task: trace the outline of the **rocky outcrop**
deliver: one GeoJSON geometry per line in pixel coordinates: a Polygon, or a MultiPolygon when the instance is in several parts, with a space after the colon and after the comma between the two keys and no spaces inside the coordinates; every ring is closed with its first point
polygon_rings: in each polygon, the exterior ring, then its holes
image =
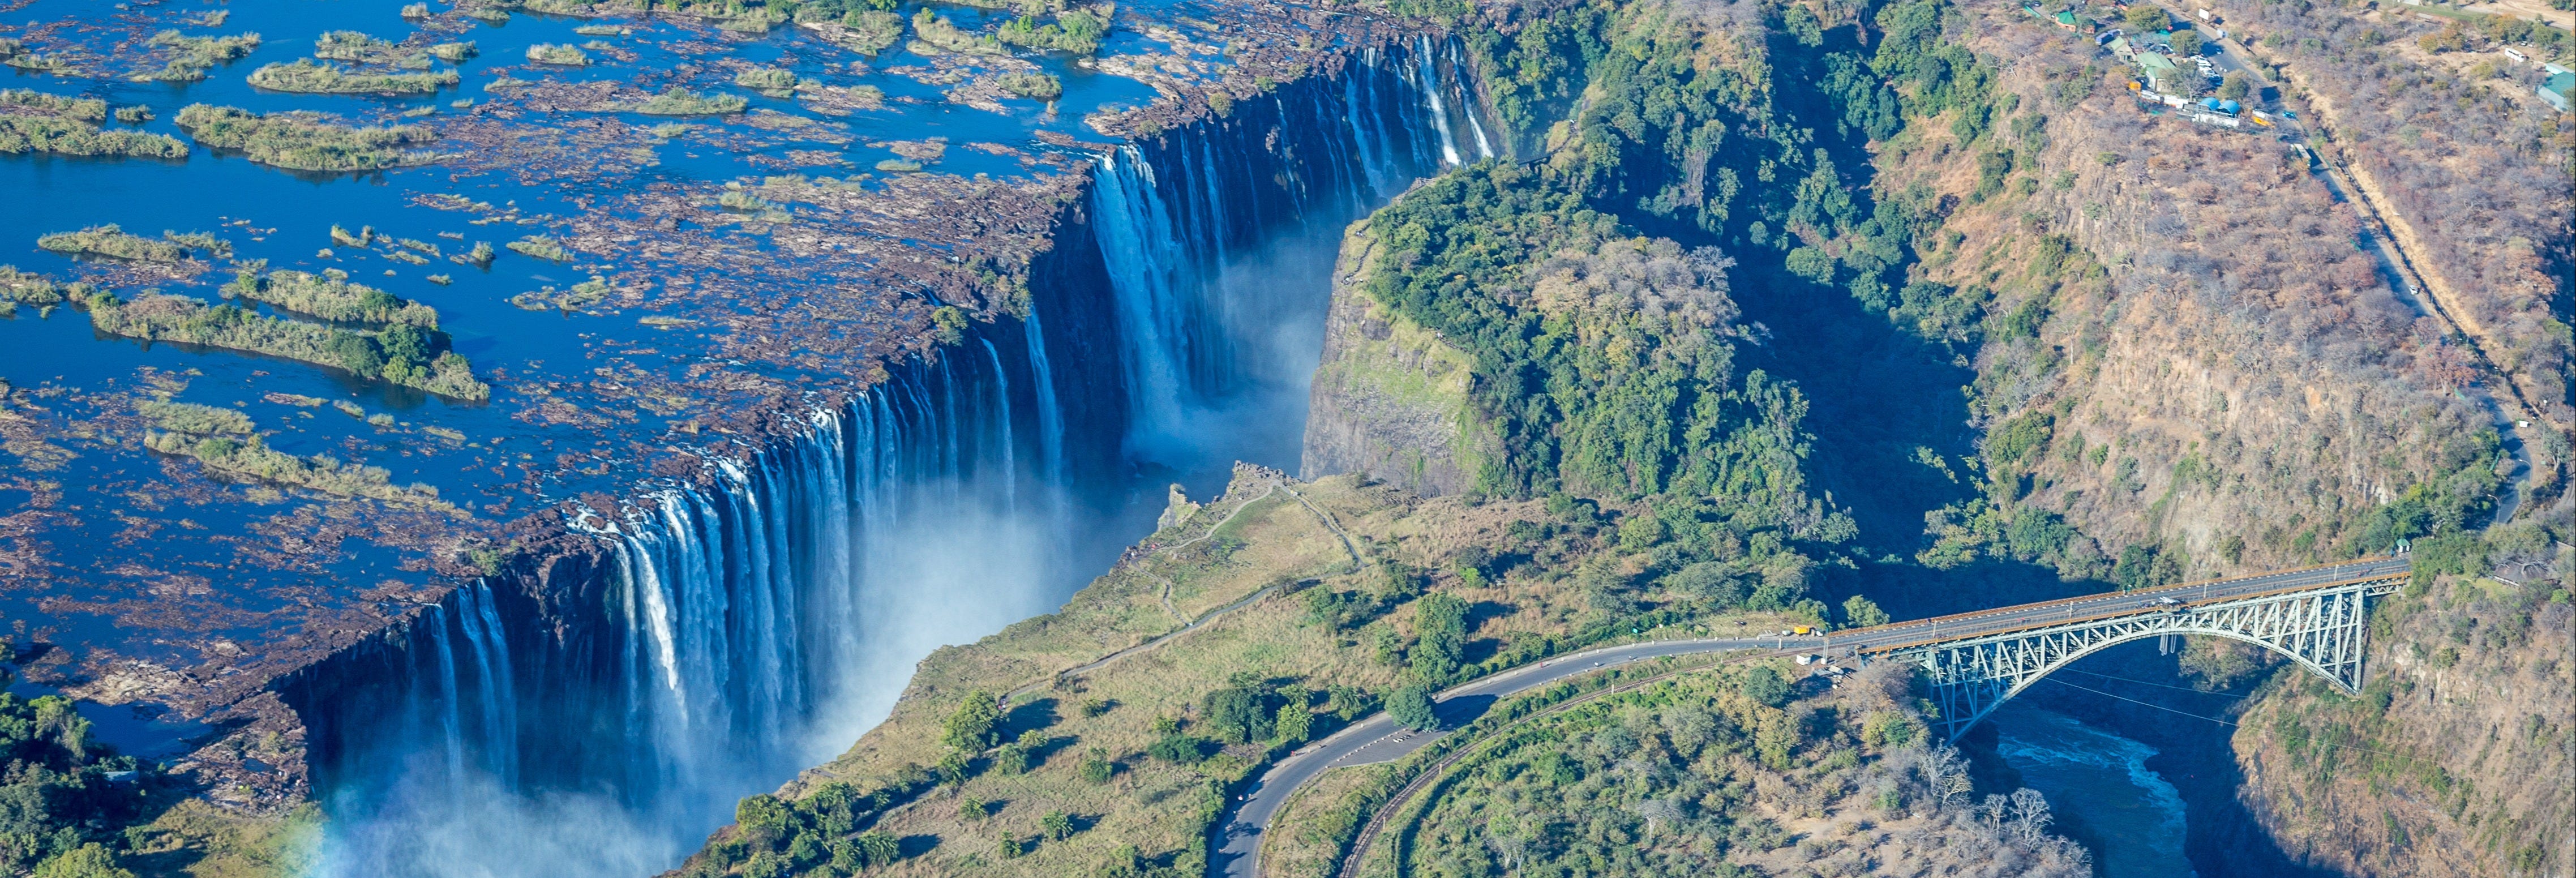
{"type": "Polygon", "coordinates": [[[1302,458],[1303,478],[1356,472],[1430,496],[1463,493],[1475,486],[1478,469],[1498,448],[1490,429],[1480,423],[1469,402],[1472,375],[1470,358],[1426,329],[1377,303],[1363,290],[1376,246],[1366,220],[1354,224],[1345,237],[1326,322],[1324,351],[1313,381],[1302,458]]]}
{"type": "MultiPolygon", "coordinates": [[[[2368,666],[2373,679],[2360,698],[2341,697],[2300,673],[2251,704],[2233,741],[2245,782],[2240,798],[2283,850],[2307,864],[2350,876],[2568,875],[2567,827],[2576,821],[2576,793],[2564,780],[2570,776],[2571,643],[2576,643],[2576,612],[2550,580],[2534,578],[2517,588],[2493,577],[2460,577],[2394,600],[2380,611],[2368,666]]],[[[2534,560],[2531,569],[2563,570],[2570,554],[2561,549],[2551,565],[2534,560]]],[[[2520,578],[2526,571],[2499,564],[2498,572],[2520,578]]]]}

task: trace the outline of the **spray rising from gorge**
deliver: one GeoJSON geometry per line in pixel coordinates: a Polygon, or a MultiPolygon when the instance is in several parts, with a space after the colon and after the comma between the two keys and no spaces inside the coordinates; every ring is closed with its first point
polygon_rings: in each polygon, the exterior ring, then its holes
{"type": "Polygon", "coordinates": [[[280,688],[306,722],[317,787],[334,819],[326,872],[345,875],[632,874],[666,868],[732,812],[734,802],[832,757],[891,708],[913,663],[941,644],[965,642],[1053,607],[1150,525],[1169,480],[1212,488],[1235,459],[1282,466],[1295,461],[1340,229],[1427,173],[1499,152],[1476,113],[1457,43],[1424,37],[1352,50],[1329,69],[1233,106],[1223,118],[1117,147],[1096,158],[1088,199],[1067,206],[1013,316],[969,327],[944,348],[838,400],[822,394],[761,453],[717,462],[710,481],[667,486],[626,509],[591,508],[572,522],[566,550],[531,575],[488,578],[280,688]]]}

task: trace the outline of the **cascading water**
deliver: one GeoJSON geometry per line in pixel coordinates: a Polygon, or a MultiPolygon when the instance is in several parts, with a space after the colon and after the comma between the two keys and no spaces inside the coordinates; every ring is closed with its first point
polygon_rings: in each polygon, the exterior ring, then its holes
{"type": "Polygon", "coordinates": [[[532,577],[462,588],[336,678],[309,675],[283,692],[308,720],[308,748],[335,824],[324,872],[339,875],[628,875],[667,868],[750,795],[830,757],[886,714],[921,656],[1051,608],[1149,525],[1163,477],[1207,478],[1237,459],[1293,465],[1340,229],[1420,176],[1460,162],[1451,116],[1466,118],[1480,155],[1491,155],[1452,42],[1366,48],[1342,71],[1239,102],[1226,117],[1100,155],[1084,217],[1065,224],[1046,284],[1036,283],[1015,328],[1007,317],[843,402],[819,405],[760,453],[715,459],[706,479],[656,490],[626,514],[597,509],[583,521],[597,548],[532,577]]]}

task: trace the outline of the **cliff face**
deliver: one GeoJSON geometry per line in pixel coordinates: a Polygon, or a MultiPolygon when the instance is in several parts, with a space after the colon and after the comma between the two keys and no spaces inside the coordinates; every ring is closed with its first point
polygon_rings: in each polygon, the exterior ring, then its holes
{"type": "Polygon", "coordinates": [[[2138,586],[2392,550],[2399,539],[2481,524],[2511,500],[2512,453],[2472,397],[2496,378],[2467,369],[2442,319],[2395,287],[2371,251],[2354,246],[2362,222],[2300,153],[2270,137],[2217,129],[2137,109],[2118,63],[2082,37],[2031,24],[2016,8],[1963,5],[1977,32],[1952,37],[1997,64],[1993,129],[1972,142],[1924,125],[1879,156],[1881,193],[1922,192],[1912,200],[1942,215],[1943,240],[1919,242],[1921,285],[1889,297],[1891,318],[1968,353],[1978,370],[1969,411],[1985,432],[1978,460],[1998,516],[1951,514],[1933,522],[1927,564],[1966,563],[1980,553],[2054,562],[2062,572],[2138,586]],[[2056,516],[2090,540],[2032,539],[2031,512],[2056,516]]]}
{"type": "Polygon", "coordinates": [[[1345,237],[1327,318],[1324,351],[1313,381],[1302,459],[1303,478],[1358,472],[1427,496],[1458,494],[1475,487],[1478,469],[1497,449],[1490,430],[1480,423],[1469,403],[1472,364],[1469,357],[1414,322],[1383,307],[1362,290],[1376,245],[1367,221],[1355,223],[1345,237]]]}
{"type": "Polygon", "coordinates": [[[2373,678],[2360,699],[2341,696],[2302,675],[2286,675],[2242,715],[2234,746],[2247,783],[2244,801],[2283,850],[2313,865],[2356,876],[2564,875],[2571,866],[2565,831],[2576,822],[2576,792],[2565,782],[2572,772],[2570,704],[2575,704],[2576,612],[2553,582],[2538,579],[2518,589],[2491,578],[2460,578],[2435,585],[2419,596],[2398,598],[2381,610],[2369,664],[2373,678]]]}
{"type": "MultiPolygon", "coordinates": [[[[2562,453],[2543,441],[2519,450],[2478,401],[2482,391],[2507,396],[2505,377],[2480,369],[2458,326],[2409,291],[2360,234],[2371,226],[2306,157],[2274,138],[2221,130],[2134,109],[2118,61],[2003,4],[1966,3],[1946,37],[1994,65],[1997,116],[1975,139],[1945,125],[1917,127],[1879,154],[1877,191],[1940,215],[1941,240],[1920,240],[1919,286],[1885,298],[1898,325],[1962,351],[1978,369],[1969,404],[1983,438],[1960,478],[1986,477],[1985,498],[1932,514],[1923,562],[1954,567],[1988,556],[2054,563],[2063,573],[2143,585],[2386,551],[2412,537],[2426,583],[2378,611],[2367,691],[2355,699],[2285,665],[2245,700],[2233,740],[2232,804],[2193,808],[2194,834],[2255,836],[2194,847],[2195,859],[2240,842],[2273,849],[2312,875],[2564,875],[2571,660],[2563,578],[2572,564],[2553,548],[2571,508],[2551,479],[2562,453]],[[2517,515],[2513,509],[2517,468],[2532,472],[2517,515]]],[[[2238,863],[2194,863],[2205,874],[2280,874],[2238,863]]],[[[2176,722],[2143,709],[2112,724],[2176,722]]]]}

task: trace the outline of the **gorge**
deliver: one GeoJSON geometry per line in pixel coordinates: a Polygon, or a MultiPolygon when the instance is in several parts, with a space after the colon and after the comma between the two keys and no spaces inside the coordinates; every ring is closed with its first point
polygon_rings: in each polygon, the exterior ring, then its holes
{"type": "Polygon", "coordinates": [[[1100,154],[1054,224],[1051,247],[1029,267],[1024,314],[985,324],[840,403],[781,420],[785,437],[743,459],[715,461],[715,478],[574,516],[559,550],[460,590],[375,643],[303,670],[280,691],[306,723],[308,754],[337,828],[329,854],[353,874],[458,874],[458,869],[618,875],[667,866],[682,841],[729,816],[734,802],[827,758],[890,709],[899,681],[924,653],[1049,609],[1132,539],[1171,480],[1216,487],[1235,459],[1293,464],[1337,229],[1428,172],[1492,154],[1468,99],[1455,41],[1424,36],[1347,52],[1339,68],[1237,103],[1226,117],[1100,154]],[[1266,167],[1218,157],[1274,155],[1266,167]]]}
{"type": "MultiPolygon", "coordinates": [[[[144,8],[81,24],[66,0],[37,0],[1,52],[40,87],[0,101],[1,182],[45,209],[0,218],[0,239],[49,242],[1,275],[8,473],[0,474],[11,692],[44,696],[59,789],[140,793],[42,841],[0,843],[0,874],[89,854],[146,874],[500,875],[1205,874],[1233,869],[1221,818],[1267,767],[1371,716],[1408,717],[1435,692],[1604,645],[1827,629],[2413,550],[2416,580],[2376,610],[2370,684],[2352,698],[2231,645],[2123,646],[1951,749],[1901,676],[1823,674],[1783,658],[1627,668],[1491,704],[1460,741],[1529,716],[1370,846],[1352,841],[1422,760],[1333,769],[1286,803],[1259,848],[1262,874],[1827,873],[1988,853],[2015,874],[2530,874],[2570,862],[2545,836],[2576,803],[2511,785],[2511,766],[2564,767],[2567,626],[2564,355],[2566,207],[2500,188],[2480,196],[2473,260],[2436,264],[2417,237],[2373,236],[2375,212],[2448,210],[2390,170],[2435,134],[2328,140],[2390,125],[2290,85],[2341,78],[2389,13],[2249,7],[2279,132],[2194,123],[2138,97],[2115,49],[2004,3],[1425,1],[1313,5],[465,2],[402,11],[408,38],[375,40],[392,11],[144,8]],[[307,46],[384,91],[296,92],[283,64],[248,79],[217,65],[291,58],[307,46]],[[2497,292],[2420,297],[2408,272],[2465,265],[2497,292]],[[2129,811],[2069,806],[2068,792],[2116,773],[2136,788],[2129,811]],[[232,103],[257,133],[224,140],[197,102],[232,103]],[[175,147],[100,158],[79,136],[175,147]],[[2489,736],[2474,760],[2431,748],[2440,735],[2489,736]],[[375,310],[266,293],[300,282],[375,310]]],[[[2498,97],[2455,103],[2493,179],[2541,179],[2566,150],[2541,118],[2498,97]]]]}

